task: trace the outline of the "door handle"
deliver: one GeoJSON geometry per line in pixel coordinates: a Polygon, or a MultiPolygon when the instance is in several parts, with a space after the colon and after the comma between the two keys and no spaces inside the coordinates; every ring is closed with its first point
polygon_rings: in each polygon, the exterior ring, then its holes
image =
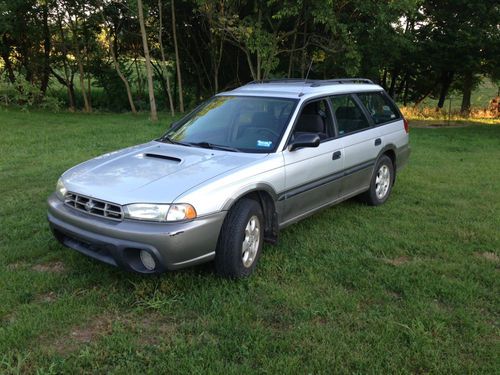
{"type": "Polygon", "coordinates": [[[377,146],[381,145],[382,142],[380,138],[375,139],[375,143],[374,141],[375,146],[377,146]]]}
{"type": "Polygon", "coordinates": [[[337,151],[333,153],[332,156],[332,160],[336,160],[341,158],[341,152],[339,151],[337,151]]]}

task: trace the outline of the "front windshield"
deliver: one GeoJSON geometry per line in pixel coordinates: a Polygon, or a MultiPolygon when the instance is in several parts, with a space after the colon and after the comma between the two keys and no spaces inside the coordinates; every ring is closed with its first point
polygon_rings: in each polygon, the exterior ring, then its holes
{"type": "Polygon", "coordinates": [[[185,145],[254,153],[265,153],[274,152],[282,136],[297,103],[295,99],[232,96],[217,96],[202,105],[172,128],[161,140],[185,145]]]}

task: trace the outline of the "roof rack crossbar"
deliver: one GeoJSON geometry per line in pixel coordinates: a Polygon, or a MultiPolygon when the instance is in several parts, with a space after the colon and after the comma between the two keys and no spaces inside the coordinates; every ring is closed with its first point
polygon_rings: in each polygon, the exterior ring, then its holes
{"type": "Polygon", "coordinates": [[[372,80],[364,78],[343,78],[323,80],[311,79],[287,78],[281,79],[273,79],[255,80],[248,83],[249,84],[277,83],[299,83],[310,84],[310,87],[317,87],[336,84],[354,83],[363,84],[373,84],[372,80]]]}
{"type": "Polygon", "coordinates": [[[334,84],[354,83],[367,84],[373,84],[373,81],[369,79],[363,78],[338,78],[340,79],[319,80],[316,81],[311,84],[311,87],[315,87],[334,84]]]}
{"type": "Polygon", "coordinates": [[[256,84],[267,83],[286,82],[305,82],[305,80],[304,79],[296,78],[284,78],[280,79],[271,79],[255,80],[248,83],[249,84],[256,84]]]}

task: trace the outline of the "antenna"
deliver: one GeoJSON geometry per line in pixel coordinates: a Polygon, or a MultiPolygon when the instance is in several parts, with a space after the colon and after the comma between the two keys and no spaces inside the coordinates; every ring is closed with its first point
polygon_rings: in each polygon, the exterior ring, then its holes
{"type": "Polygon", "coordinates": [[[310,62],[306,76],[304,81],[304,85],[302,87],[300,92],[298,96],[300,97],[304,95],[303,90],[305,86],[307,83],[307,81],[309,74],[310,73],[313,61],[313,58],[311,58],[311,62],[310,62]]]}

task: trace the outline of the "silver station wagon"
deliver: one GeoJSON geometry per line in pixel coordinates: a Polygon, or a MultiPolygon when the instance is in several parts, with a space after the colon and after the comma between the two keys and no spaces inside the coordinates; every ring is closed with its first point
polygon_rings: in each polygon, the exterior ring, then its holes
{"type": "Polygon", "coordinates": [[[409,155],[409,127],[398,108],[381,87],[366,79],[335,79],[331,80],[274,80],[253,82],[231,91],[218,94],[172,125],[165,135],[150,142],[103,155],[78,165],[65,172],[58,181],[55,193],[48,198],[48,220],[55,237],[64,245],[105,263],[142,273],[158,273],[214,260],[216,272],[225,277],[235,278],[249,276],[256,266],[265,241],[275,243],[281,229],[318,211],[354,196],[359,196],[370,205],[380,205],[388,199],[397,174],[407,162],[409,155]]]}

